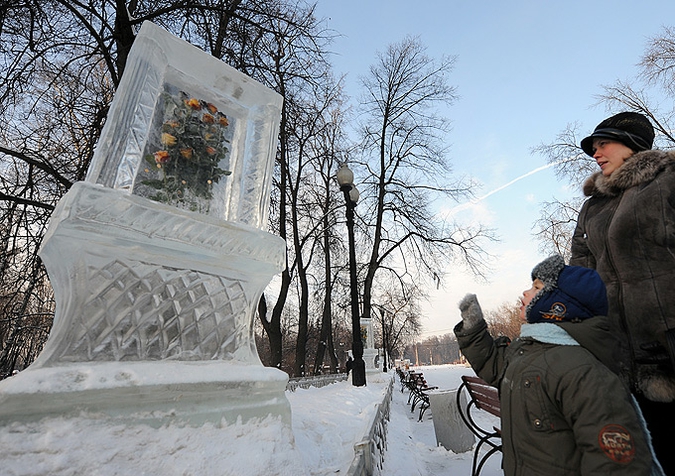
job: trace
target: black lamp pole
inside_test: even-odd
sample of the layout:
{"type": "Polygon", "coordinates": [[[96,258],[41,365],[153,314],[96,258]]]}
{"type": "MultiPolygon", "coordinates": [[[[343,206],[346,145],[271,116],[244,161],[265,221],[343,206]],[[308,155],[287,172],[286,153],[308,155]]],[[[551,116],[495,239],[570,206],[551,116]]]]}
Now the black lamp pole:
{"type": "Polygon", "coordinates": [[[346,165],[343,164],[337,174],[337,179],[346,201],[346,213],[348,233],[350,280],[352,324],[352,349],[353,357],[352,382],[353,386],[362,386],[366,385],[366,380],[365,363],[363,359],[363,343],[361,337],[361,331],[359,311],[359,304],[354,233],[354,212],[358,199],[358,192],[353,183],[353,174],[346,165]]]}
{"type": "Polygon", "coordinates": [[[387,329],[385,319],[386,316],[384,308],[380,308],[380,311],[382,319],[382,328],[383,350],[383,372],[387,372],[388,368],[387,367],[387,347],[388,343],[387,336],[387,329]]]}

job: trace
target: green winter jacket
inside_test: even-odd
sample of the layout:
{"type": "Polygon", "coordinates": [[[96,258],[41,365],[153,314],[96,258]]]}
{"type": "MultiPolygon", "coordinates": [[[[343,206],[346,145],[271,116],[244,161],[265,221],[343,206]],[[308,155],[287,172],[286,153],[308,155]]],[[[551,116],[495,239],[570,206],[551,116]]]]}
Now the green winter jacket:
{"type": "Polygon", "coordinates": [[[652,453],[644,429],[629,392],[617,375],[600,361],[610,362],[613,357],[612,335],[605,317],[597,317],[577,323],[564,322],[559,324],[541,323],[524,325],[520,337],[512,343],[496,343],[488,332],[484,321],[468,330],[464,330],[462,321],[454,328],[460,348],[478,376],[500,390],[504,474],[508,476],[602,475],[617,474],[643,475],[660,474],[653,464],[652,453]]]}

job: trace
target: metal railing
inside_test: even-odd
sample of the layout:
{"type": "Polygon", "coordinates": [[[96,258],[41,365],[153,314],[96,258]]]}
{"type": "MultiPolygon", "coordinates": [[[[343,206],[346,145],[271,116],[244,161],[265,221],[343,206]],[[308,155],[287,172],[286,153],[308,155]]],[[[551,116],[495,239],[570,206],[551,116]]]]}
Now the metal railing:
{"type": "Polygon", "coordinates": [[[382,402],[376,405],[376,411],[374,420],[369,430],[362,440],[354,445],[354,450],[355,454],[346,476],[372,476],[377,470],[377,474],[381,474],[384,461],[384,454],[386,450],[387,424],[390,419],[390,414],[394,379],[392,378],[389,383],[382,402]]]}
{"type": "Polygon", "coordinates": [[[290,378],[285,389],[292,392],[299,388],[307,389],[313,386],[319,388],[340,381],[347,380],[348,373],[341,374],[329,374],[306,377],[290,378]]]}

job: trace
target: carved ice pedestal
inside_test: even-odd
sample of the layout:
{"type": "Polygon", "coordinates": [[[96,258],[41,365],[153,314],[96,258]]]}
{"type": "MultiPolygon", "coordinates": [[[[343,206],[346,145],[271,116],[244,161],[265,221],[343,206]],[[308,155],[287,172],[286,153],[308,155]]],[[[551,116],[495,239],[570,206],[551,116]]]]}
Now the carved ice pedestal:
{"type": "Polygon", "coordinates": [[[284,393],[288,376],[276,369],[263,367],[257,354],[251,328],[257,301],[272,276],[283,269],[284,240],[259,230],[187,212],[96,185],[79,183],[60,202],[40,253],[50,273],[56,296],[57,308],[54,330],[38,360],[17,378],[9,380],[0,400],[0,418],[95,412],[157,424],[177,418],[194,424],[258,416],[277,415],[290,422],[290,409],[284,393]]]}

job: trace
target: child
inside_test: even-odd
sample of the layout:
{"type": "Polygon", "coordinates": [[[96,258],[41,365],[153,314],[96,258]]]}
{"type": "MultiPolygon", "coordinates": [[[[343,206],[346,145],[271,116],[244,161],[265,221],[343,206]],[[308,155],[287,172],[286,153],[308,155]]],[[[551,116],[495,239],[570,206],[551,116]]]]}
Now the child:
{"type": "Polygon", "coordinates": [[[552,256],[536,266],[532,272],[533,285],[521,298],[521,319],[528,321],[523,324],[519,338],[512,343],[500,339],[496,342],[489,334],[476,296],[468,293],[459,304],[463,321],[453,329],[462,351],[480,377],[500,390],[502,422],[503,465],[504,475],[586,475],[607,474],[662,475],[662,470],[654,458],[649,438],[630,394],[617,375],[601,362],[612,365],[612,354],[616,348],[607,321],[607,301],[605,287],[597,272],[586,268],[565,266],[562,256],[552,256]]]}

